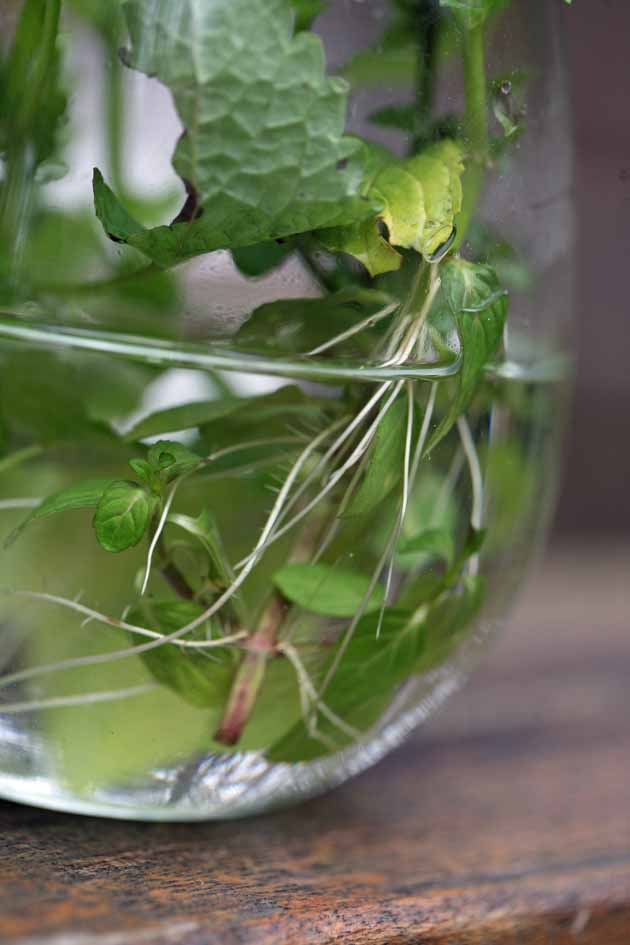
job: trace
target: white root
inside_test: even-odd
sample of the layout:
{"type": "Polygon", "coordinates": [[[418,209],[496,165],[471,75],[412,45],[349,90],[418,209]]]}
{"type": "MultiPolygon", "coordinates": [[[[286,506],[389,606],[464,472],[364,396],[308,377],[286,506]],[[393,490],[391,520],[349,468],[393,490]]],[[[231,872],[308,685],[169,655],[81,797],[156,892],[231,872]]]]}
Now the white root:
{"type": "Polygon", "coordinates": [[[289,643],[285,641],[278,647],[287,657],[294,667],[300,688],[300,695],[303,714],[303,719],[311,737],[318,739],[329,747],[328,738],[318,731],[312,715],[313,708],[318,710],[336,727],[344,734],[354,740],[361,737],[361,732],[347,723],[327,706],[320,698],[295,648],[289,643]]]}
{"type": "MultiPolygon", "coordinates": [[[[336,486],[343,477],[364,455],[376,433],[377,428],[385,415],[389,410],[405,382],[401,381],[396,383],[394,389],[379,413],[377,417],[350,456],[330,477],[326,485],[305,507],[284,525],[271,532],[262,550],[266,550],[270,545],[290,530],[310,513],[336,486]]],[[[236,568],[248,567],[253,557],[256,553],[256,550],[236,565],[236,568]]]]}
{"type": "Polygon", "coordinates": [[[4,715],[74,706],[83,706],[96,703],[117,701],[143,695],[161,687],[156,683],[132,687],[126,689],[87,693],[80,695],[3,704],[0,703],[0,714],[4,715]]]}
{"type": "MultiPolygon", "coordinates": [[[[479,532],[483,526],[484,496],[483,475],[478,455],[468,422],[465,417],[460,417],[457,422],[459,432],[470,473],[473,496],[471,516],[471,527],[479,532]]],[[[469,574],[476,575],[479,571],[479,552],[470,558],[468,568],[469,574]]]]}

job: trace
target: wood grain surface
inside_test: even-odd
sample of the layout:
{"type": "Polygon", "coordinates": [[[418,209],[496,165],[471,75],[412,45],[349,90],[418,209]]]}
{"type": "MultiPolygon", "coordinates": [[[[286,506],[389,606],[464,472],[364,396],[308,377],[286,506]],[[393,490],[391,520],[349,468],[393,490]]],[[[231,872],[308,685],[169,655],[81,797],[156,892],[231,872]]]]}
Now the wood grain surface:
{"type": "Polygon", "coordinates": [[[54,814],[9,804],[0,806],[0,941],[32,945],[404,945],[630,945],[630,549],[591,549],[553,555],[534,581],[507,634],[465,690],[434,721],[375,769],[327,796],[288,811],[243,822],[186,826],[118,823],[54,814]]]}

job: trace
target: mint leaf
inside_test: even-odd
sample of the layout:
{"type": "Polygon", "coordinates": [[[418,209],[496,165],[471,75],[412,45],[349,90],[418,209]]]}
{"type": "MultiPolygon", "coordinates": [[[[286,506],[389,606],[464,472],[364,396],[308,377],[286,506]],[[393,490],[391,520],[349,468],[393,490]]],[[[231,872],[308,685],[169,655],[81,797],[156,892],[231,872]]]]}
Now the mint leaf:
{"type": "MultiPolygon", "coordinates": [[[[304,354],[324,344],[388,305],[393,300],[384,293],[372,290],[349,287],[321,298],[292,299],[278,300],[261,306],[253,311],[238,333],[236,340],[239,347],[261,352],[268,351],[289,354],[304,354]]],[[[355,336],[344,345],[337,345],[329,350],[334,353],[369,354],[374,342],[374,335],[368,329],[355,336]]]]}
{"type": "Polygon", "coordinates": [[[257,278],[271,271],[281,265],[294,250],[294,246],[289,242],[268,241],[252,246],[242,247],[231,251],[233,261],[240,272],[244,275],[251,278],[257,278]]]}
{"type": "Polygon", "coordinates": [[[359,142],[343,137],[348,90],[344,81],[326,76],[322,43],[312,32],[293,34],[293,12],[289,0],[182,0],[174,12],[171,0],[129,0],[126,11],[132,43],[126,58],[129,66],[157,78],[172,91],[176,108],[185,130],[174,153],[174,169],[186,183],[189,194],[185,220],[176,220],[171,226],[145,230],[125,212],[97,172],[94,181],[96,211],[107,233],[141,251],[158,265],[165,268],[189,258],[221,248],[235,248],[366,218],[372,211],[370,203],[359,194],[360,170],[346,160],[358,150],[359,142]]]}
{"type": "MultiPolygon", "coordinates": [[[[351,617],[356,613],[369,589],[370,578],[359,572],[323,564],[291,564],[282,568],[273,575],[274,584],[288,600],[311,612],[334,617],[351,617]]],[[[373,591],[367,605],[367,612],[379,609],[383,600],[383,588],[377,585],[373,591]]]]}
{"type": "MultiPolygon", "coordinates": [[[[189,704],[200,709],[221,707],[228,697],[236,663],[234,650],[218,647],[204,651],[178,647],[173,644],[166,644],[141,654],[142,660],[156,680],[173,691],[189,704]]],[[[203,614],[203,606],[193,601],[164,600],[152,601],[144,600],[133,608],[127,616],[127,622],[168,635],[180,629],[203,614]]],[[[207,638],[203,627],[196,632],[183,637],[189,640],[202,640],[207,638]]]]}
{"type": "Polygon", "coordinates": [[[104,549],[113,553],[119,553],[138,544],[147,530],[154,507],[154,501],[144,488],[135,483],[121,480],[113,482],[106,490],[100,498],[93,521],[93,525],[99,542],[104,549]]]}
{"type": "Polygon", "coordinates": [[[463,581],[460,589],[456,591],[449,590],[433,603],[425,619],[425,647],[414,664],[411,672],[419,673],[427,671],[443,663],[452,654],[468,631],[471,623],[477,616],[483,604],[485,595],[485,580],[480,576],[467,576],[463,581]]]}
{"type": "MultiPolygon", "coordinates": [[[[410,674],[420,658],[424,648],[424,626],[420,623],[414,623],[409,613],[388,608],[384,614],[379,634],[380,616],[376,614],[363,618],[358,624],[335,673],[323,696],[325,705],[347,723],[364,732],[377,721],[393,696],[396,687],[410,674]]],[[[302,720],[266,754],[269,760],[281,762],[309,761],[330,753],[328,745],[311,736],[302,720]]],[[[338,748],[346,747],[352,740],[350,735],[342,731],[327,718],[319,715],[317,727],[320,733],[338,748]]],[[[325,669],[333,665],[341,644],[341,640],[332,651],[325,669]]]]}
{"type": "Polygon", "coordinates": [[[425,149],[419,156],[403,161],[395,161],[387,152],[371,147],[365,149],[366,173],[361,188],[366,198],[382,207],[370,220],[319,232],[318,237],[325,247],[333,252],[344,252],[354,256],[375,276],[399,269],[403,258],[394,247],[409,248],[430,257],[452,237],[455,218],[462,208],[462,191],[461,176],[464,170],[460,148],[452,141],[445,139],[425,149]]]}
{"type": "Polygon", "coordinates": [[[93,479],[75,483],[53,494],[42,501],[14,531],[10,534],[5,543],[5,548],[12,544],[20,535],[25,528],[33,521],[51,516],[64,511],[96,508],[104,494],[114,481],[110,479],[93,479]]]}
{"type": "Polygon", "coordinates": [[[234,576],[225,551],[218,526],[214,517],[208,510],[204,510],[197,517],[193,517],[173,512],[168,518],[168,522],[176,525],[198,540],[206,552],[212,566],[213,576],[217,577],[226,587],[233,581],[234,576]]]}
{"type": "Polygon", "coordinates": [[[114,438],[115,434],[108,426],[90,415],[90,398],[75,362],[48,353],[17,350],[0,354],[0,402],[5,406],[7,424],[12,431],[32,437],[44,444],[72,441],[77,438],[103,437],[114,438]],[[77,390],[81,390],[84,396],[77,396],[77,390]]]}
{"type": "Polygon", "coordinates": [[[412,554],[425,553],[432,557],[441,559],[450,567],[453,563],[455,556],[455,546],[452,534],[444,529],[429,529],[402,542],[398,549],[398,554],[412,554]]]}
{"type": "Polygon", "coordinates": [[[395,402],[379,424],[371,450],[365,475],[359,488],[345,513],[347,517],[362,515],[372,512],[390,493],[402,481],[404,462],[406,431],[408,419],[408,406],[406,398],[401,398],[395,402]]]}
{"type": "Polygon", "coordinates": [[[125,436],[125,440],[129,442],[167,433],[172,433],[192,429],[213,421],[227,416],[242,406],[242,398],[225,398],[211,401],[187,403],[158,411],[139,421],[125,436]]]}
{"type": "Polygon", "coordinates": [[[202,460],[200,456],[177,441],[161,440],[151,447],[147,455],[147,460],[151,468],[166,482],[170,482],[184,474],[190,472],[198,467],[202,460]]]}
{"type": "Polygon", "coordinates": [[[485,530],[470,529],[463,546],[455,556],[453,538],[444,531],[427,532],[417,538],[417,546],[413,540],[407,545],[403,546],[403,553],[414,551],[426,551],[433,555],[443,557],[448,566],[447,572],[440,574],[430,571],[421,574],[408,585],[401,596],[400,605],[412,611],[423,605],[435,603],[444,594],[453,596],[457,594],[457,588],[460,583],[464,566],[470,558],[479,553],[485,542],[486,536],[485,530]]]}
{"type": "Polygon", "coordinates": [[[426,450],[431,451],[449,431],[471,403],[483,374],[484,367],[497,351],[502,339],[508,308],[507,294],[501,287],[493,269],[485,265],[472,263],[457,257],[441,267],[442,285],[442,299],[455,320],[460,341],[462,364],[458,379],[457,392],[449,410],[433,434],[426,450]]]}

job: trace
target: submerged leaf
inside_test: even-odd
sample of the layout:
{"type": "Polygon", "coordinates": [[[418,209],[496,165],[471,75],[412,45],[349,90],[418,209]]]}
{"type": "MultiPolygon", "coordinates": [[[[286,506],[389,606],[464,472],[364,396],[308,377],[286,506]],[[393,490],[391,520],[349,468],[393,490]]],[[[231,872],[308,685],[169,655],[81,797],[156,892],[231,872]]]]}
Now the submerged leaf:
{"type": "Polygon", "coordinates": [[[118,553],[138,544],[148,528],[154,505],[154,500],[144,488],[135,483],[121,480],[113,482],[102,495],[98,504],[93,522],[97,538],[102,547],[109,552],[118,553]]]}
{"type": "MultiPolygon", "coordinates": [[[[142,660],[157,681],[175,692],[189,704],[199,709],[218,708],[224,704],[229,694],[236,663],[233,649],[220,647],[203,650],[185,649],[172,644],[166,644],[140,654],[142,660]]],[[[182,628],[196,619],[203,613],[203,607],[196,602],[171,600],[149,601],[143,600],[129,612],[126,619],[128,623],[168,635],[182,628]]],[[[183,639],[192,640],[202,640],[207,638],[207,628],[201,628],[193,634],[187,634],[183,639]]]]}
{"type": "Polygon", "coordinates": [[[214,517],[208,510],[204,510],[197,517],[193,517],[173,512],[168,518],[168,522],[178,526],[198,540],[206,552],[212,566],[212,576],[216,577],[227,586],[232,582],[234,575],[225,551],[218,526],[214,517]]]}
{"type": "Polygon", "coordinates": [[[85,480],[71,485],[57,492],[43,500],[14,531],[10,534],[5,543],[5,548],[14,542],[28,525],[35,520],[48,517],[61,512],[72,510],[93,509],[97,507],[103,495],[115,480],[109,479],[97,479],[93,480],[85,480]]]}
{"type": "MultiPolygon", "coordinates": [[[[368,615],[359,622],[349,643],[345,648],[337,669],[323,695],[323,700],[327,707],[347,724],[363,732],[376,722],[393,696],[396,686],[412,672],[424,648],[424,626],[420,623],[414,623],[409,612],[387,609],[381,621],[379,614],[368,615]]],[[[309,761],[331,752],[331,744],[340,749],[352,742],[352,735],[342,730],[330,719],[320,714],[316,728],[324,740],[312,737],[304,721],[300,722],[266,754],[269,760],[281,762],[309,761]]],[[[332,649],[325,671],[333,666],[343,645],[343,637],[332,649]]]]}
{"type": "Polygon", "coordinates": [[[403,479],[406,431],[408,420],[408,402],[404,397],[397,400],[383,418],[379,424],[369,456],[365,475],[359,488],[345,513],[347,517],[369,514],[378,506],[403,479]]]}
{"type": "Polygon", "coordinates": [[[470,575],[464,578],[460,589],[449,590],[443,594],[431,605],[425,620],[426,633],[425,647],[413,667],[413,672],[424,672],[434,668],[441,664],[452,654],[468,631],[472,622],[477,616],[483,604],[485,593],[485,582],[482,576],[470,575]]]}
{"type": "Polygon", "coordinates": [[[125,6],[132,43],[126,62],[133,68],[155,77],[170,89],[185,132],[179,140],[172,164],[186,185],[190,200],[174,224],[147,231],[128,216],[97,172],[94,183],[97,213],[107,233],[139,249],[160,267],[168,267],[189,258],[221,248],[238,248],[323,227],[347,224],[367,217],[373,212],[369,201],[359,194],[361,171],[349,158],[360,148],[358,142],[344,136],[348,86],[343,80],[327,77],[322,41],[311,32],[294,33],[291,0],[185,0],[175,5],[168,0],[132,0],[125,6]]]}
{"type": "Polygon", "coordinates": [[[398,552],[405,555],[412,554],[425,553],[432,557],[442,559],[448,566],[452,565],[455,555],[454,539],[451,533],[443,529],[430,529],[405,540],[399,547],[398,552]]]}
{"type": "MultiPolygon", "coordinates": [[[[321,298],[283,299],[265,304],[254,310],[239,332],[236,340],[239,347],[260,351],[272,350],[285,353],[304,354],[335,338],[369,316],[383,310],[393,300],[385,294],[379,291],[349,287],[321,298]]],[[[349,342],[352,350],[368,354],[374,341],[373,333],[364,330],[349,342]]],[[[339,352],[339,346],[335,345],[330,351],[339,352]]]]}
{"type": "Polygon", "coordinates": [[[493,269],[485,265],[472,263],[457,257],[441,267],[442,297],[455,320],[460,341],[462,362],[456,395],[447,413],[431,437],[427,449],[432,450],[447,434],[471,403],[483,374],[484,367],[497,351],[502,339],[508,308],[507,294],[501,287],[493,269]]]}
{"type": "MultiPolygon", "coordinates": [[[[282,568],[274,574],[273,579],[275,585],[288,600],[311,612],[334,617],[351,617],[358,611],[369,590],[370,578],[360,572],[319,563],[321,564],[291,564],[282,568]]],[[[381,606],[383,599],[383,588],[378,584],[370,594],[366,607],[366,612],[376,610],[381,606]]]]}

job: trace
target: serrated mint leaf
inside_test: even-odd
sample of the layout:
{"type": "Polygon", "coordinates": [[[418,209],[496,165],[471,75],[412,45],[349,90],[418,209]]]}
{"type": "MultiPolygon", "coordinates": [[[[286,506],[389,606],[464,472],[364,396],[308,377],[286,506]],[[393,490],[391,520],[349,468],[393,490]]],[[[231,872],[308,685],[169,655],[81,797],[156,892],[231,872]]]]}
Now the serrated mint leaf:
{"type": "Polygon", "coordinates": [[[460,258],[449,261],[441,267],[442,286],[441,290],[442,298],[455,319],[460,342],[462,363],[457,384],[457,392],[449,410],[431,437],[427,448],[429,452],[447,434],[471,403],[483,374],[484,367],[495,355],[501,342],[508,310],[508,295],[501,287],[493,269],[488,266],[469,262],[460,258]]]}
{"type": "Polygon", "coordinates": [[[378,506],[403,479],[406,432],[408,420],[408,405],[406,397],[402,397],[395,402],[379,424],[369,456],[365,475],[358,490],[344,514],[348,517],[368,514],[378,506]]]}
{"type": "Polygon", "coordinates": [[[198,467],[203,458],[177,441],[160,440],[149,449],[147,459],[149,465],[165,482],[169,482],[198,467]]]}
{"type": "Polygon", "coordinates": [[[186,183],[189,195],[185,220],[151,230],[142,228],[124,212],[98,174],[94,176],[97,213],[106,231],[144,253],[156,264],[165,268],[189,258],[221,248],[236,248],[325,227],[347,224],[370,216],[372,206],[359,192],[361,170],[349,158],[360,148],[358,142],[344,136],[348,87],[343,80],[327,77],[322,41],[310,32],[293,33],[294,14],[289,0],[183,0],[174,8],[171,0],[132,0],[125,6],[132,45],[125,58],[128,65],[157,79],[170,89],[185,132],[180,138],[173,160],[175,170],[186,183]]]}
{"type": "Polygon", "coordinates": [[[100,545],[106,550],[113,553],[119,553],[138,544],[147,530],[154,507],[154,500],[144,489],[136,483],[120,480],[112,483],[101,496],[93,520],[93,526],[100,545]]]}
{"type": "MultiPolygon", "coordinates": [[[[311,612],[334,617],[352,617],[361,606],[370,584],[370,578],[359,572],[325,564],[291,564],[282,568],[273,575],[273,582],[287,600],[311,612]]],[[[367,612],[379,609],[383,600],[383,588],[378,584],[372,592],[367,604],[367,612]]]]}
{"type": "Polygon", "coordinates": [[[399,545],[398,552],[405,555],[412,554],[425,553],[431,557],[442,559],[448,566],[452,565],[455,558],[455,543],[451,533],[442,529],[429,529],[404,541],[399,545]]]}
{"type": "Polygon", "coordinates": [[[30,523],[38,519],[49,517],[58,513],[73,510],[92,509],[97,507],[103,495],[112,484],[113,479],[95,479],[81,481],[65,488],[44,499],[12,533],[5,542],[5,548],[13,543],[30,523]]]}
{"type": "MultiPolygon", "coordinates": [[[[166,644],[143,653],[141,658],[155,679],[161,684],[174,691],[189,704],[199,709],[220,708],[228,697],[236,665],[234,650],[220,647],[203,651],[179,647],[173,644],[166,644]]],[[[168,635],[192,622],[203,613],[203,607],[194,601],[160,600],[154,601],[143,601],[130,611],[126,619],[128,623],[168,635]]],[[[186,635],[185,640],[206,640],[206,628],[201,627],[193,635],[186,635]]]]}
{"type": "Polygon", "coordinates": [[[451,10],[455,13],[462,24],[468,29],[474,29],[483,25],[490,16],[498,12],[509,4],[512,0],[439,0],[440,6],[451,10]]]}
{"type": "MultiPolygon", "coordinates": [[[[358,624],[333,677],[323,695],[323,702],[342,720],[360,731],[366,731],[378,720],[393,696],[396,686],[412,673],[424,650],[424,628],[422,623],[414,623],[410,613],[388,608],[381,619],[377,613],[364,618],[358,624]]],[[[343,748],[353,740],[349,734],[340,730],[329,718],[318,715],[318,730],[327,740],[327,744],[311,736],[303,721],[298,722],[288,734],[273,746],[267,754],[269,760],[280,762],[294,762],[309,761],[330,753],[330,742],[337,748],[343,748]]],[[[342,644],[341,639],[332,649],[326,668],[332,666],[342,644]]]]}
{"type": "Polygon", "coordinates": [[[461,179],[464,169],[461,150],[455,142],[445,139],[428,147],[416,157],[399,162],[380,149],[365,146],[365,164],[367,171],[362,184],[362,191],[370,201],[378,203],[382,208],[370,220],[319,232],[318,237],[325,247],[333,252],[344,252],[354,256],[375,276],[399,269],[403,259],[395,247],[411,249],[430,257],[452,237],[456,217],[462,206],[462,188],[461,179]]]}

